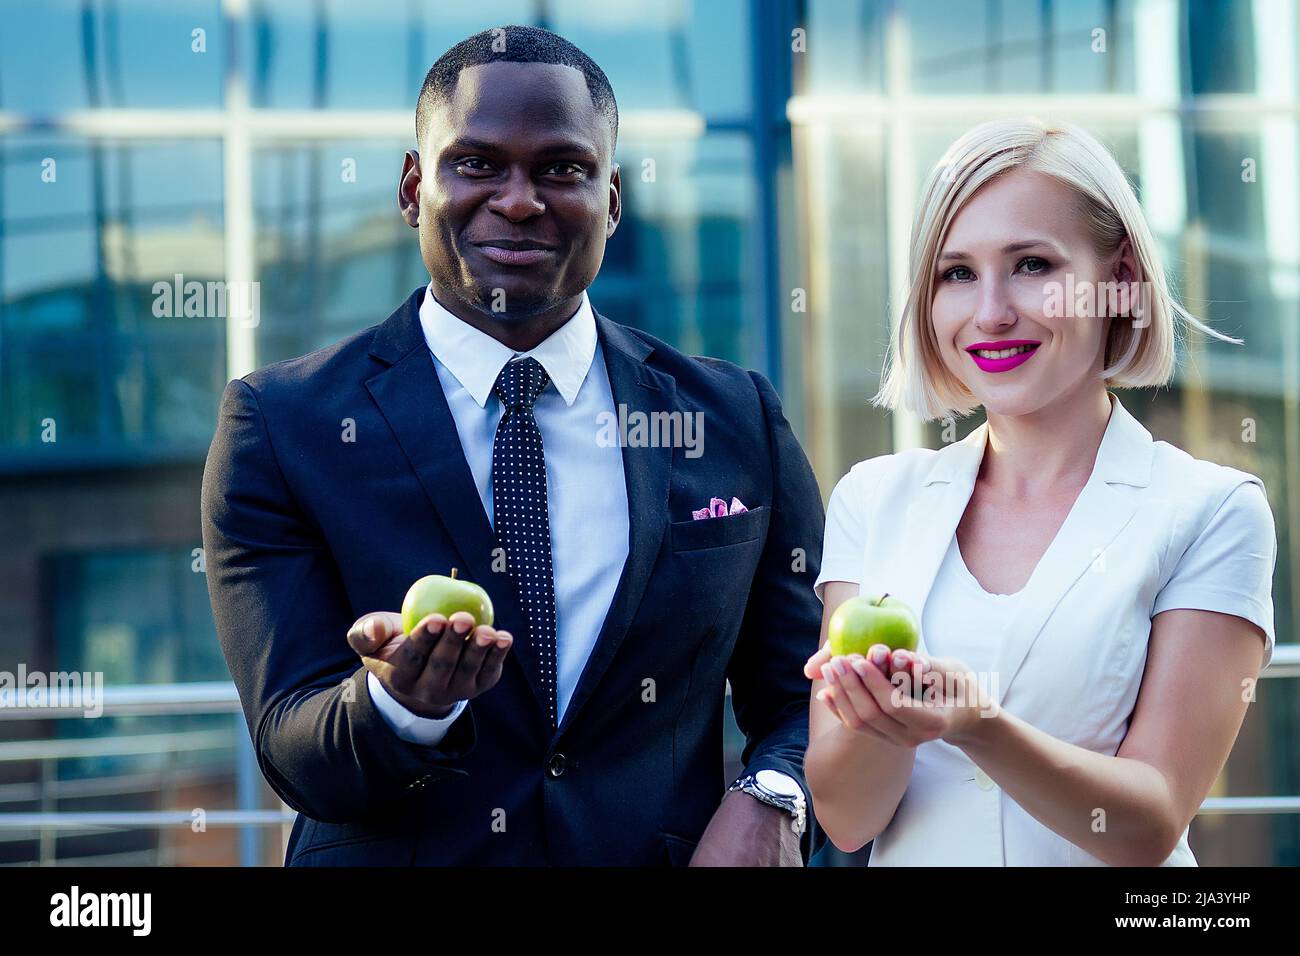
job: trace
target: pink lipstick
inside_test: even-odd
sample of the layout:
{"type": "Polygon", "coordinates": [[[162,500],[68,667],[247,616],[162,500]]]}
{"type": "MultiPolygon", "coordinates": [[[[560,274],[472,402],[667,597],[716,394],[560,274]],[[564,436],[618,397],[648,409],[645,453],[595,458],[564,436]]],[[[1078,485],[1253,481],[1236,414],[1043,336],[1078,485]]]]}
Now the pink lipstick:
{"type": "Polygon", "coordinates": [[[1008,340],[997,342],[979,342],[965,348],[977,366],[983,371],[993,373],[1005,372],[1017,367],[1030,359],[1035,353],[1041,343],[1034,340],[1008,340]]]}

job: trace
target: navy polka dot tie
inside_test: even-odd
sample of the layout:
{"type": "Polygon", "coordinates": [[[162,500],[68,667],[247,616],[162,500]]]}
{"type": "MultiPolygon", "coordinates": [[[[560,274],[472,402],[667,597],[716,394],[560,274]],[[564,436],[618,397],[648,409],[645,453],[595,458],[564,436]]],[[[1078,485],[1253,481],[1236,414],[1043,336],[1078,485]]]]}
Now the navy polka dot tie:
{"type": "Polygon", "coordinates": [[[534,417],[533,405],[550,380],[545,369],[532,357],[507,362],[493,387],[505,410],[495,433],[492,463],[494,529],[506,555],[506,566],[517,587],[528,625],[528,639],[540,665],[542,685],[552,730],[557,725],[556,673],[556,617],[543,440],[534,417]]]}

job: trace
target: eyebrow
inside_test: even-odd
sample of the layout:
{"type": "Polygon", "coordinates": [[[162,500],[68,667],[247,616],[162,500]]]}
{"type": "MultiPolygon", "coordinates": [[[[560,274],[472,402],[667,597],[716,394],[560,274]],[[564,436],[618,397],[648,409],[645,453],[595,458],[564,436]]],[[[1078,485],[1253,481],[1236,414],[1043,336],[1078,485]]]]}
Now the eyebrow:
{"type": "MultiPolygon", "coordinates": [[[[1031,239],[1008,244],[1000,250],[1002,254],[1009,254],[1034,248],[1044,247],[1060,253],[1056,244],[1046,239],[1031,239]]],[[[960,251],[949,251],[940,256],[938,261],[958,260],[970,258],[967,253],[960,251]]]]}
{"type": "MultiPolygon", "coordinates": [[[[547,144],[538,150],[539,155],[546,156],[569,154],[576,154],[595,160],[596,152],[594,148],[570,140],[547,144]]],[[[444,148],[444,152],[463,151],[494,153],[502,149],[502,145],[469,137],[461,137],[451,142],[444,148]]]]}

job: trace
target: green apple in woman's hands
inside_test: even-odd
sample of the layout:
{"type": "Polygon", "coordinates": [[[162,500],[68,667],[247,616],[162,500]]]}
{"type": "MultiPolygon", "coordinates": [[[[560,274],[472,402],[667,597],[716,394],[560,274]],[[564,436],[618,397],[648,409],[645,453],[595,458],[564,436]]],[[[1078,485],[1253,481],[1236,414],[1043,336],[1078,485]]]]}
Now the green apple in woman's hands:
{"type": "Polygon", "coordinates": [[[828,641],[833,655],[866,654],[875,645],[882,644],[891,649],[915,651],[919,645],[920,635],[916,618],[909,605],[887,593],[877,596],[856,596],[843,601],[834,611],[828,624],[828,641]]]}

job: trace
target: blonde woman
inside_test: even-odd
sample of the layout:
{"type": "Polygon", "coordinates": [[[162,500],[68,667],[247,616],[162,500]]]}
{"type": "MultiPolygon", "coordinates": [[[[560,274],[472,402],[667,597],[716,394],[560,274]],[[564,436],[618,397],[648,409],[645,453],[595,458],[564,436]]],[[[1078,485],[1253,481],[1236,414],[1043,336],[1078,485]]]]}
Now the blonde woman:
{"type": "Polygon", "coordinates": [[[817,593],[823,602],[822,647],[805,668],[813,683],[806,771],[818,820],[838,848],[854,851],[873,839],[871,865],[1195,865],[1187,828],[1228,757],[1274,639],[1271,582],[1277,547],[1271,509],[1257,476],[1202,460],[1152,438],[1111,389],[1159,387],[1170,380],[1182,325],[1215,335],[1175,303],[1133,190],[1109,151],[1078,127],[1023,120],[982,124],[954,143],[929,177],[913,231],[911,291],[905,314],[895,329],[877,405],[914,410],[928,421],[985,409],[987,423],[941,450],[913,449],[860,462],[838,482],[830,499],[817,593]],[[842,601],[859,594],[896,596],[914,609],[922,639],[915,655],[877,645],[866,655],[831,657],[826,643],[828,620],[842,601]]]}

